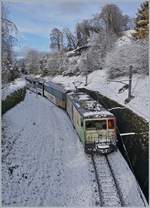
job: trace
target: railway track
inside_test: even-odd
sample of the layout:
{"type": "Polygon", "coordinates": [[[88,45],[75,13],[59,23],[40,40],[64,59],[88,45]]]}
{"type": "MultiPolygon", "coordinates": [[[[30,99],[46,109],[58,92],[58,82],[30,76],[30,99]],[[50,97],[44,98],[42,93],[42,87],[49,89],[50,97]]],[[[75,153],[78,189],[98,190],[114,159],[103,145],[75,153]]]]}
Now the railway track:
{"type": "Polygon", "coordinates": [[[107,155],[101,155],[103,156],[97,155],[93,155],[91,156],[95,172],[95,175],[98,187],[99,198],[100,202],[100,206],[105,207],[121,207],[125,206],[125,205],[120,188],[117,182],[107,155]]]}

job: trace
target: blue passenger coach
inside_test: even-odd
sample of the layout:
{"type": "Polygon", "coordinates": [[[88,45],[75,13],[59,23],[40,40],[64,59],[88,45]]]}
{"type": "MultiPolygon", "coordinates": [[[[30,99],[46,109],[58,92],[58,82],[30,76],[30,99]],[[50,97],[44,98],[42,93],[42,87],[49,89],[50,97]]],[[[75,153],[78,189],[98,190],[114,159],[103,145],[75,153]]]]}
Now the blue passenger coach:
{"type": "Polygon", "coordinates": [[[61,84],[57,84],[50,81],[49,81],[45,83],[44,84],[44,96],[48,98],[49,100],[58,106],[63,108],[64,110],[66,107],[66,91],[62,85],[61,84]]]}

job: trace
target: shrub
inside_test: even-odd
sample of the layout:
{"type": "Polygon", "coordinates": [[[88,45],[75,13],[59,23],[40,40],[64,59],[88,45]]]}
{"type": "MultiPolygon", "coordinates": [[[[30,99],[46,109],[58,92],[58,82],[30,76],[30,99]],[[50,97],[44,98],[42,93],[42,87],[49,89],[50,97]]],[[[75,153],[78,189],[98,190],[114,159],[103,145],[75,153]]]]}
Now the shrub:
{"type": "Polygon", "coordinates": [[[11,94],[12,95],[7,96],[5,100],[2,100],[2,114],[3,114],[16,105],[20,102],[24,100],[26,92],[26,88],[25,87],[21,89],[19,89],[11,94]]]}

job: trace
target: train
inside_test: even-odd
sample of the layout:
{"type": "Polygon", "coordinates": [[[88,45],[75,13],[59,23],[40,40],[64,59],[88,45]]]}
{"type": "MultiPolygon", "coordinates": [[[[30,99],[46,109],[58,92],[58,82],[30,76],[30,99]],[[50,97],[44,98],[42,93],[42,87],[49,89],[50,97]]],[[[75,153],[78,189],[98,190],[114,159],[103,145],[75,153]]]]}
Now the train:
{"type": "Polygon", "coordinates": [[[114,115],[110,112],[106,110],[103,106],[87,94],[83,92],[77,90],[71,91],[73,90],[67,90],[60,84],[55,83],[51,81],[46,81],[42,79],[30,77],[32,78],[26,77],[27,87],[37,93],[45,97],[57,106],[61,108],[66,111],[71,121],[74,128],[79,136],[80,140],[84,147],[84,151],[87,153],[94,153],[94,152],[103,154],[107,154],[114,151],[117,151],[117,142],[116,123],[116,119],[114,115]]]}

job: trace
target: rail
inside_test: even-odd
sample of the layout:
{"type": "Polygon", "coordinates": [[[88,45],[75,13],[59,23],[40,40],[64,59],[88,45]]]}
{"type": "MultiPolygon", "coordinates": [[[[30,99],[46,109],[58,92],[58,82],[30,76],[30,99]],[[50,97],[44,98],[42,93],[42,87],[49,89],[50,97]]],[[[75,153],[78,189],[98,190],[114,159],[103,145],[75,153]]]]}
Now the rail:
{"type": "Polygon", "coordinates": [[[100,206],[105,207],[109,206],[118,207],[124,207],[125,205],[124,199],[119,186],[112,168],[107,156],[108,155],[96,155],[92,154],[91,157],[95,173],[96,180],[98,187],[98,191],[100,203],[100,206]]]}

